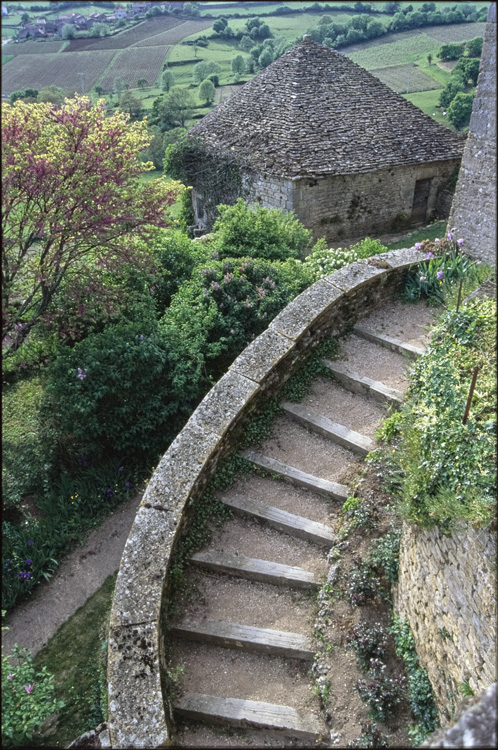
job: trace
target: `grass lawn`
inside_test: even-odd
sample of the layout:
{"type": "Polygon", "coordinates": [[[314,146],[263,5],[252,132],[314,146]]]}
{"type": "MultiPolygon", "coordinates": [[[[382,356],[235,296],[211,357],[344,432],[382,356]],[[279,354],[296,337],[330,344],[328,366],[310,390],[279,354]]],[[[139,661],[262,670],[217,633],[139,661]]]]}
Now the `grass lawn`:
{"type": "Polygon", "coordinates": [[[438,106],[441,89],[436,90],[432,90],[403,95],[404,98],[411,102],[425,113],[435,120],[449,129],[454,131],[455,129],[451,124],[446,117],[443,116],[442,111],[438,106]]]}
{"type": "Polygon", "coordinates": [[[15,56],[13,55],[8,55],[2,54],[2,65],[10,60],[15,56]]]}
{"type": "Polygon", "coordinates": [[[102,709],[107,704],[107,687],[105,675],[107,656],[107,628],[115,582],[116,574],[111,574],[102,586],[57,632],[45,647],[37,653],[34,659],[35,668],[41,669],[44,665],[54,676],[54,683],[58,697],[64,700],[66,705],[56,719],[51,722],[44,735],[35,744],[40,747],[66,747],[81,734],[95,727],[107,717],[102,709]]]}
{"type": "Polygon", "coordinates": [[[416,242],[420,242],[427,238],[432,241],[435,239],[444,237],[446,229],[447,222],[444,220],[435,222],[429,226],[415,231],[413,232],[403,240],[385,245],[390,250],[401,249],[413,246],[416,242]]]}
{"type": "Polygon", "coordinates": [[[419,34],[415,36],[409,36],[405,39],[389,43],[389,35],[384,43],[347,54],[346,47],[346,55],[356,63],[368,70],[378,67],[383,67],[391,65],[398,65],[410,62],[417,63],[427,58],[427,54],[431,53],[434,58],[441,45],[430,37],[424,34],[419,34]]]}

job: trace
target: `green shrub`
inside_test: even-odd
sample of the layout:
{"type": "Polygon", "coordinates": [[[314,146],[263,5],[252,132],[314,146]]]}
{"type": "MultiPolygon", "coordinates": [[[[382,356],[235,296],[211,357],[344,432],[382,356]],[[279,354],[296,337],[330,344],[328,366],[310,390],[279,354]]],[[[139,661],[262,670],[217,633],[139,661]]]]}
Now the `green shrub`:
{"type": "Polygon", "coordinates": [[[16,644],[11,655],[5,656],[2,649],[2,747],[18,747],[26,746],[32,739],[36,731],[41,729],[46,719],[52,714],[61,710],[65,706],[64,702],[56,698],[52,677],[44,666],[41,670],[35,670],[30,652],[25,649],[20,649],[16,644]],[[14,663],[9,662],[14,658],[14,663]]]}
{"type": "Polygon", "coordinates": [[[270,260],[285,260],[289,258],[304,258],[311,241],[311,232],[302,225],[292,212],[285,212],[279,209],[269,209],[255,205],[249,206],[241,197],[233,206],[221,204],[217,207],[220,214],[213,227],[216,236],[215,243],[220,258],[236,258],[248,256],[270,260]]]}
{"type": "Polygon", "coordinates": [[[360,259],[367,258],[379,253],[386,252],[388,249],[377,240],[373,240],[368,237],[361,241],[347,248],[328,248],[324,238],[320,239],[315,245],[305,260],[305,264],[311,272],[314,281],[324,277],[343,267],[360,259]]]}
{"type": "Polygon", "coordinates": [[[376,539],[371,546],[368,559],[369,564],[377,571],[381,573],[386,577],[390,584],[394,584],[398,581],[399,559],[399,555],[401,536],[401,530],[391,527],[385,535],[376,539]]]}
{"type": "Polygon", "coordinates": [[[124,323],[108,326],[102,333],[91,335],[71,348],[62,348],[55,362],[48,370],[46,388],[42,408],[46,429],[54,431],[61,446],[74,453],[106,456],[127,453],[145,456],[150,452],[163,451],[181,428],[199,397],[202,361],[195,340],[182,339],[180,331],[159,329],[155,321],[150,319],[140,322],[124,323]]]}
{"type": "Polygon", "coordinates": [[[310,280],[302,264],[294,260],[283,262],[271,262],[257,258],[240,258],[221,261],[214,260],[205,266],[199,266],[194,269],[191,280],[185,283],[174,297],[162,320],[163,330],[176,331],[182,340],[193,339],[205,359],[209,374],[216,378],[250,341],[262,332],[281,309],[309,284],[310,280]]]}
{"type": "Polygon", "coordinates": [[[409,676],[408,685],[408,694],[411,711],[418,724],[414,727],[410,727],[409,734],[416,747],[421,744],[427,737],[439,727],[438,715],[434,693],[426,670],[420,666],[411,629],[407,620],[393,615],[393,623],[389,630],[394,638],[397,655],[403,660],[409,676]]]}
{"type": "Polygon", "coordinates": [[[451,531],[459,521],[483,527],[493,520],[496,473],[495,457],[496,393],[495,366],[495,347],[496,303],[488,298],[469,302],[457,312],[453,309],[445,313],[434,332],[431,345],[413,368],[408,401],[402,412],[400,447],[393,455],[403,474],[401,480],[400,509],[405,518],[412,523],[428,526],[438,524],[442,530],[451,531]],[[462,423],[473,371],[477,365],[480,369],[467,423],[462,423]]]}

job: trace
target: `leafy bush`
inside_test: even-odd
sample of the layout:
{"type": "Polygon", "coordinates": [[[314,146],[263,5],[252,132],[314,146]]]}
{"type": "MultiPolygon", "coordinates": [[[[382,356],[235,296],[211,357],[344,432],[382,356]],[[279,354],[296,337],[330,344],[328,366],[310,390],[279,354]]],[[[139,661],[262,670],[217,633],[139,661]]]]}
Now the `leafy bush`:
{"type": "Polygon", "coordinates": [[[377,240],[372,240],[368,237],[361,241],[347,248],[327,248],[326,242],[324,238],[320,239],[315,245],[305,260],[305,264],[311,272],[314,281],[324,277],[343,267],[360,259],[368,258],[375,254],[382,253],[388,249],[377,240]]]}
{"type": "Polygon", "coordinates": [[[369,721],[361,722],[362,734],[354,740],[348,743],[348,748],[384,748],[389,746],[388,740],[390,735],[384,735],[375,724],[369,721]]]}
{"type": "Polygon", "coordinates": [[[359,559],[356,559],[350,572],[347,585],[347,591],[351,605],[354,607],[363,605],[369,601],[375,600],[381,593],[381,583],[379,578],[375,576],[374,572],[369,564],[359,559]]]}
{"type": "Polygon", "coordinates": [[[371,566],[385,576],[390,584],[394,584],[398,581],[399,559],[399,553],[401,537],[401,530],[391,527],[385,535],[376,539],[372,544],[369,554],[368,560],[371,566]]]}
{"type": "Polygon", "coordinates": [[[52,677],[44,666],[40,672],[34,668],[30,652],[25,649],[20,649],[16,644],[11,655],[5,656],[2,649],[2,747],[13,747],[26,746],[33,738],[34,733],[41,728],[48,717],[64,707],[64,702],[56,698],[52,677]],[[15,659],[15,665],[10,663],[10,659],[15,659]]]}
{"type": "Polygon", "coordinates": [[[488,299],[470,301],[457,312],[453,310],[446,312],[434,332],[432,343],[413,369],[408,401],[402,412],[400,447],[393,456],[403,472],[399,504],[403,516],[412,523],[428,526],[438,524],[441,529],[450,532],[459,521],[479,526],[489,524],[494,516],[494,500],[496,476],[495,453],[496,398],[495,359],[496,301],[488,299]],[[473,371],[477,365],[480,369],[467,423],[462,423],[473,371]]]}
{"type": "Polygon", "coordinates": [[[346,642],[352,649],[355,653],[358,664],[363,669],[368,669],[371,659],[375,659],[383,657],[386,651],[388,645],[387,632],[383,626],[379,623],[371,623],[362,620],[359,624],[351,628],[348,632],[346,642]]]}
{"type": "Polygon", "coordinates": [[[409,730],[410,736],[417,746],[423,742],[427,736],[436,730],[439,725],[437,709],[433,690],[426,671],[420,666],[412,633],[407,620],[393,615],[393,623],[389,630],[394,638],[397,655],[403,659],[409,676],[408,689],[408,694],[412,713],[417,722],[417,726],[409,730]]]}
{"type": "Polygon", "coordinates": [[[142,456],[164,450],[182,426],[200,395],[202,358],[194,342],[187,338],[182,339],[180,332],[160,330],[153,319],[107,326],[102,333],[90,335],[72,348],[61,348],[58,357],[47,373],[47,383],[42,409],[47,430],[53,430],[61,446],[75,453],[104,456],[129,453],[142,456]]]}
{"type": "Polygon", "coordinates": [[[395,713],[399,705],[404,699],[407,681],[405,677],[389,678],[386,665],[376,659],[371,659],[368,674],[368,680],[358,680],[353,689],[358,692],[359,698],[369,706],[369,714],[372,719],[381,723],[386,723],[395,713]]]}
{"type": "Polygon", "coordinates": [[[448,108],[447,116],[452,125],[458,130],[460,130],[469,125],[473,107],[474,95],[470,93],[458,92],[451,102],[448,108]]]}
{"type": "Polygon", "coordinates": [[[220,215],[215,222],[213,229],[216,235],[215,240],[216,249],[220,258],[236,258],[248,256],[270,260],[285,260],[289,258],[303,258],[311,242],[311,232],[302,225],[292,212],[285,212],[279,209],[270,209],[254,205],[250,206],[240,197],[234,205],[218,205],[220,215]]]}
{"type": "Polygon", "coordinates": [[[191,280],[185,283],[174,297],[160,324],[165,331],[175,332],[183,340],[195,341],[197,350],[202,354],[209,372],[212,376],[217,377],[251,340],[261,333],[280,310],[309,284],[310,278],[299,261],[271,262],[257,258],[240,258],[221,261],[214,260],[205,266],[199,266],[194,269],[191,280]]]}
{"type": "Polygon", "coordinates": [[[376,439],[383,442],[389,443],[399,434],[400,424],[402,417],[400,411],[396,411],[385,419],[376,431],[376,439]]]}
{"type": "MultiPolygon", "coordinates": [[[[459,249],[464,240],[462,238],[455,242],[452,233],[448,233],[447,240],[440,241],[436,239],[428,253],[426,262],[418,265],[416,270],[412,271],[407,278],[404,293],[405,301],[416,301],[424,296],[428,298],[428,302],[443,303],[455,283],[463,279],[473,280],[478,278],[478,264],[472,260],[459,249]],[[442,248],[444,255],[434,254],[433,250],[440,254],[442,248]]],[[[422,251],[422,243],[416,243],[416,250],[422,251]]]]}

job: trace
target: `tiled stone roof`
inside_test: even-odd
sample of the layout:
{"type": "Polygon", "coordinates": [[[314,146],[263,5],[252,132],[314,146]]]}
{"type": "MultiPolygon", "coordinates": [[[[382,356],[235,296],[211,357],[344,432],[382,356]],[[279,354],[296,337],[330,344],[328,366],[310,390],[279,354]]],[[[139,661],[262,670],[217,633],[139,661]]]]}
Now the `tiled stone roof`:
{"type": "Polygon", "coordinates": [[[189,131],[189,135],[200,137],[215,150],[230,151],[246,164],[264,172],[289,177],[303,175],[345,174],[371,171],[394,166],[445,160],[461,156],[463,149],[462,138],[436,122],[365,70],[338,52],[314,42],[307,35],[304,40],[274,62],[206,116],[189,131]]]}

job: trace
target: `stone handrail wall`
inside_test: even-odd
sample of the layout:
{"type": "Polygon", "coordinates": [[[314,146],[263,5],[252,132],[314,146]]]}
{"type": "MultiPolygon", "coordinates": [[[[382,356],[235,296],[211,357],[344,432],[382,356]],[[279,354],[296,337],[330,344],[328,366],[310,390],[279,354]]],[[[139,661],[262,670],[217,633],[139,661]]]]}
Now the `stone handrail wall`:
{"type": "Polygon", "coordinates": [[[326,336],[343,334],[356,319],[393,296],[402,286],[405,274],[411,264],[425,259],[409,248],[378,255],[371,259],[354,263],[315,283],[292,301],[236,359],[227,372],[208,393],[158,464],[145,492],[124,550],[117,578],[110,620],[108,658],[109,729],[112,748],[167,747],[171,741],[172,709],[165,680],[166,669],[163,615],[168,596],[168,563],[185,534],[189,519],[220,459],[236,447],[244,425],[281,387],[326,336]]]}
{"type": "Polygon", "coordinates": [[[489,530],[470,528],[448,536],[442,535],[437,528],[421,529],[404,523],[403,528],[398,585],[394,597],[394,611],[409,621],[420,662],[426,669],[435,693],[441,725],[447,724],[456,706],[461,700],[460,683],[467,681],[476,695],[483,693],[496,679],[496,533],[489,530]]]}

